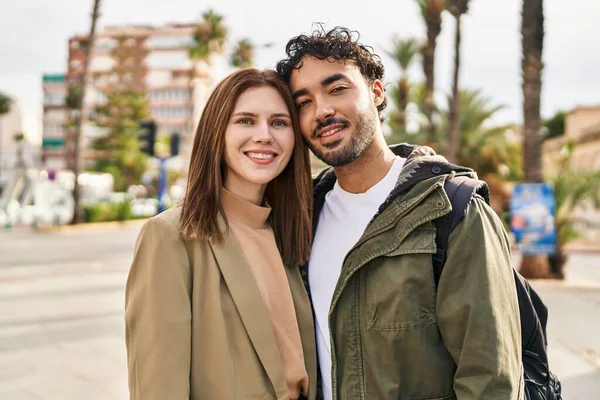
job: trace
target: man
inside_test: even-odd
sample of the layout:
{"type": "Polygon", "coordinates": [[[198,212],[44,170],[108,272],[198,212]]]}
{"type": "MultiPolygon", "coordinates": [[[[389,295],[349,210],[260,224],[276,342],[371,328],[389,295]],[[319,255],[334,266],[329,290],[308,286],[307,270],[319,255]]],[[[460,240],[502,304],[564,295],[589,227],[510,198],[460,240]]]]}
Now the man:
{"type": "Polygon", "coordinates": [[[521,345],[519,311],[507,238],[500,220],[481,198],[474,196],[470,201],[465,216],[451,233],[445,266],[438,285],[433,281],[432,254],[436,252],[434,219],[448,213],[451,208],[443,183],[457,173],[476,176],[471,170],[451,165],[427,147],[400,145],[388,148],[383,135],[380,114],[387,104],[383,83],[384,69],[379,58],[348,29],[339,27],[328,32],[318,31],[291,39],[286,46],[287,58],[277,63],[277,71],[289,84],[298,109],[302,134],[314,154],[332,167],[315,180],[315,235],[306,277],[314,311],[322,390],[325,399],[517,399],[522,397],[521,345]]]}

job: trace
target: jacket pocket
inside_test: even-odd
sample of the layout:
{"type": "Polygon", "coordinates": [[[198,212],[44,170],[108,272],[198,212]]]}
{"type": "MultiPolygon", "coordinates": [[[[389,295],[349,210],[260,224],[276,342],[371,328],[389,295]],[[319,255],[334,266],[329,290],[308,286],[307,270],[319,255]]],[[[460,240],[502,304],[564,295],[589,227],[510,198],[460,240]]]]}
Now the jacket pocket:
{"type": "Polygon", "coordinates": [[[432,255],[436,250],[434,229],[419,229],[410,235],[394,250],[385,256],[373,260],[366,268],[366,317],[367,329],[378,331],[403,331],[416,329],[436,323],[435,310],[435,286],[433,276],[432,255]]]}

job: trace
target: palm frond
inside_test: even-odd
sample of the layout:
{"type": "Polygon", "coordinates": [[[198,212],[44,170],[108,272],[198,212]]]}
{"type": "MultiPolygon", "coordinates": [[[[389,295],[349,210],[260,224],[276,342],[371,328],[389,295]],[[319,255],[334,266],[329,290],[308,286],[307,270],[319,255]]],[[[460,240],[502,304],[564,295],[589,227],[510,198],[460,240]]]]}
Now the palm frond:
{"type": "Polygon", "coordinates": [[[410,38],[402,39],[395,37],[392,41],[392,50],[387,53],[394,59],[402,70],[406,71],[418,55],[420,50],[421,44],[419,40],[415,38],[410,38]]]}

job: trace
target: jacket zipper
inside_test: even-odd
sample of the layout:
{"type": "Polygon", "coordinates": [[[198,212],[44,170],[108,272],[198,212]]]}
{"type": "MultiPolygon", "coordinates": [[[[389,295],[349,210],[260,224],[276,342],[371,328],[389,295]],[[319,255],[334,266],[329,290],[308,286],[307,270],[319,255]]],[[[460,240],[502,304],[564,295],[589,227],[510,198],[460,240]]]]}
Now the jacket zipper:
{"type": "MultiPolygon", "coordinates": [[[[435,183],[410,206],[406,210],[395,217],[393,221],[382,228],[360,239],[348,252],[343,262],[342,267],[346,262],[348,255],[366,241],[374,237],[391,229],[398,221],[400,219],[409,213],[429,195],[443,185],[439,183],[435,183]]],[[[335,348],[331,326],[331,314],[342,292],[350,278],[355,274],[353,273],[345,279],[342,287],[334,297],[328,315],[332,364],[332,369],[331,374],[332,382],[333,400],[337,400],[337,381],[336,377],[337,369],[337,361],[335,355],[335,348]]]]}

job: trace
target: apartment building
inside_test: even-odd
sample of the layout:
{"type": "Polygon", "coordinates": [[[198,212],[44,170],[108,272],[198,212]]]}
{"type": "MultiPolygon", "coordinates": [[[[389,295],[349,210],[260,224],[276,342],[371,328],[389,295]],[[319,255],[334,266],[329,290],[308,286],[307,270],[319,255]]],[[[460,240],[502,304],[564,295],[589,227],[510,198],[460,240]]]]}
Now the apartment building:
{"type": "Polygon", "coordinates": [[[570,144],[574,146],[573,154],[570,160],[570,168],[574,170],[583,171],[595,171],[600,170],[600,106],[579,106],[568,112],[565,116],[565,131],[563,136],[547,140],[543,143],[543,167],[546,174],[551,175],[558,173],[560,166],[561,151],[566,144],[570,144]]]}
{"type": "Polygon", "coordinates": [[[67,139],[67,125],[68,119],[67,115],[68,111],[65,103],[67,92],[66,76],[63,74],[45,74],[42,78],[43,102],[42,152],[42,161],[47,168],[59,170],[73,168],[72,146],[68,146],[67,139]]]}
{"type": "MultiPolygon", "coordinates": [[[[193,35],[196,28],[195,24],[169,24],[161,26],[139,25],[107,26],[96,37],[88,70],[88,85],[84,102],[84,121],[82,143],[82,154],[85,160],[94,158],[94,154],[88,147],[91,140],[106,133],[102,129],[93,125],[88,118],[96,107],[106,101],[106,93],[119,84],[125,84],[132,89],[146,94],[150,108],[151,117],[156,121],[159,135],[177,132],[181,134],[181,151],[184,167],[189,159],[193,135],[199,116],[210,91],[215,82],[207,64],[195,62],[189,58],[188,48],[193,44],[193,35]]],[[[69,39],[69,52],[66,79],[66,86],[79,82],[83,73],[85,48],[87,40],[87,35],[78,35],[69,39]]],[[[67,148],[72,138],[67,137],[67,148]]]]}

